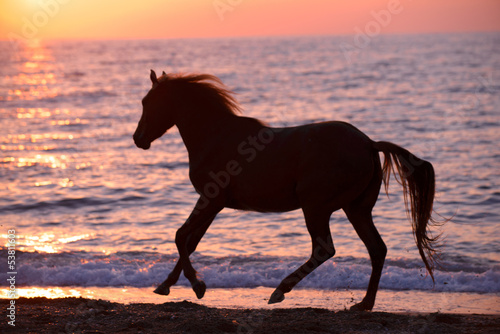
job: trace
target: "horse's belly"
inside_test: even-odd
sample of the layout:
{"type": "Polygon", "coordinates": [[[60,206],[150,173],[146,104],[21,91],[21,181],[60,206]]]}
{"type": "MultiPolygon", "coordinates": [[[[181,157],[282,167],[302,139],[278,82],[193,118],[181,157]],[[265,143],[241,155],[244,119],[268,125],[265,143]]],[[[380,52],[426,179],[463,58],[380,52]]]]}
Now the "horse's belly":
{"type": "Polygon", "coordinates": [[[249,211],[264,212],[283,212],[292,211],[300,208],[299,202],[281,202],[281,203],[274,201],[267,202],[253,201],[237,202],[239,201],[231,201],[226,207],[234,209],[249,211]]]}
{"type": "Polygon", "coordinates": [[[300,208],[299,201],[294,188],[292,185],[282,185],[281,187],[277,185],[260,183],[260,184],[247,185],[241,192],[235,189],[230,189],[227,197],[226,206],[234,209],[264,212],[280,212],[291,211],[300,208]]]}

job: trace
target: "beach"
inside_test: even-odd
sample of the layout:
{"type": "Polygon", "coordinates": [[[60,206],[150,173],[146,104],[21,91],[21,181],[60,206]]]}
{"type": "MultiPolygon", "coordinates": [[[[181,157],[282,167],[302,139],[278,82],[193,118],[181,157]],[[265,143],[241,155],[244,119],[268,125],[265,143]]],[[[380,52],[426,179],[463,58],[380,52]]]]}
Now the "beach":
{"type": "MultiPolygon", "coordinates": [[[[6,333],[193,333],[371,333],[498,333],[500,329],[500,315],[428,313],[351,312],[343,310],[335,311],[319,308],[233,309],[208,307],[188,301],[176,302],[167,302],[162,304],[142,303],[121,304],[100,300],[81,298],[62,298],[50,299],[40,297],[36,298],[20,298],[15,302],[18,307],[14,326],[9,325],[5,318],[0,325],[0,332],[6,333]]],[[[0,303],[3,310],[8,306],[9,300],[1,298],[0,303]]]]}

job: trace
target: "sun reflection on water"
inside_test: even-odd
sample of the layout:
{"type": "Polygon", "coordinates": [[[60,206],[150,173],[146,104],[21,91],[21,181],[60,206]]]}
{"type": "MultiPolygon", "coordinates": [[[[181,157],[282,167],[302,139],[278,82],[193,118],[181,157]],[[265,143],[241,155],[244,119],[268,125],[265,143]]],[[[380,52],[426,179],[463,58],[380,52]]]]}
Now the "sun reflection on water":
{"type": "Polygon", "coordinates": [[[19,67],[18,74],[10,78],[10,80],[16,88],[8,89],[7,101],[24,100],[36,100],[42,98],[50,98],[59,95],[59,88],[55,87],[57,80],[56,76],[54,72],[55,64],[54,60],[49,50],[43,46],[42,42],[28,43],[23,51],[22,57],[23,61],[19,67]]]}
{"type": "MultiPolygon", "coordinates": [[[[7,169],[37,166],[63,170],[69,168],[69,164],[75,161],[73,157],[63,154],[51,154],[43,153],[61,148],[60,143],[70,141],[79,136],[64,129],[68,126],[86,124],[87,120],[76,118],[70,118],[71,111],[64,108],[18,107],[11,112],[7,109],[1,110],[7,117],[7,122],[11,116],[20,120],[10,119],[17,125],[21,125],[20,129],[25,128],[27,132],[32,127],[30,121],[39,122],[44,119],[48,119],[47,125],[54,129],[60,129],[60,131],[43,133],[7,133],[0,136],[0,150],[6,154],[0,160],[0,164],[7,169]]],[[[5,99],[9,101],[19,100],[23,101],[50,98],[59,94],[56,64],[50,50],[39,41],[35,41],[25,45],[20,54],[21,61],[18,66],[17,74],[5,77],[6,81],[12,88],[8,90],[5,99]]],[[[66,178],[59,182],[55,180],[38,180],[32,184],[37,187],[53,184],[58,184],[62,187],[70,187],[74,183],[66,178]]],[[[78,162],[77,170],[88,167],[88,163],[78,162]]]]}
{"type": "Polygon", "coordinates": [[[19,134],[17,135],[13,134],[9,134],[5,137],[0,139],[0,141],[3,141],[4,143],[17,144],[21,142],[28,142],[35,143],[40,141],[49,140],[70,140],[74,139],[74,135],[65,133],[46,133],[42,134],[19,134]]]}
{"type": "MultiPolygon", "coordinates": [[[[28,235],[22,234],[18,235],[17,246],[18,250],[25,250],[27,249],[37,251],[43,253],[56,253],[60,252],[64,248],[66,244],[73,243],[82,240],[86,240],[91,239],[95,237],[95,233],[87,233],[75,235],[57,235],[53,233],[47,233],[49,232],[36,235],[28,235]]],[[[6,234],[2,234],[1,236],[4,240],[8,240],[6,234]]],[[[8,247],[7,241],[3,246],[8,247]]]]}
{"type": "Polygon", "coordinates": [[[62,155],[58,157],[57,156],[49,155],[38,154],[32,157],[20,157],[14,160],[15,165],[18,167],[28,167],[38,165],[54,168],[66,169],[68,164],[68,159],[69,159],[66,155],[62,155]]]}

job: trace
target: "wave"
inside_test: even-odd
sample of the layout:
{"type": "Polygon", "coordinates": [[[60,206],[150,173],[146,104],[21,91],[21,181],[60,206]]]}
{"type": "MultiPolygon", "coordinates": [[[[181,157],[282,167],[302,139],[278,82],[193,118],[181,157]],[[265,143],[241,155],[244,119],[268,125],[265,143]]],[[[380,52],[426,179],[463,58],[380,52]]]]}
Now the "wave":
{"type": "Polygon", "coordinates": [[[131,202],[144,200],[147,198],[139,196],[132,195],[116,199],[104,198],[96,197],[68,198],[52,201],[40,201],[28,204],[17,204],[7,205],[0,208],[1,212],[21,213],[33,210],[47,210],[60,208],[73,209],[84,207],[95,207],[104,205],[108,205],[119,202],[131,202]]]}
{"type": "Polygon", "coordinates": [[[96,89],[94,90],[78,90],[72,91],[65,93],[60,93],[55,96],[51,96],[43,97],[36,101],[40,101],[53,103],[58,102],[67,102],[76,103],[80,101],[89,103],[96,102],[104,98],[113,98],[119,95],[115,92],[103,89],[96,89]]]}
{"type": "MultiPolygon", "coordinates": [[[[55,104],[60,104],[62,103],[70,105],[72,108],[76,107],[87,106],[90,104],[105,101],[108,99],[115,99],[119,96],[116,92],[104,89],[97,89],[93,90],[78,90],[66,92],[59,92],[55,94],[49,94],[26,100],[24,99],[14,97],[12,100],[7,100],[7,96],[0,95],[0,100],[5,102],[5,108],[16,108],[20,107],[27,108],[51,107],[55,104]]],[[[56,106],[60,108],[60,105],[56,106]]]]}
{"type": "Polygon", "coordinates": [[[72,71],[70,72],[66,72],[63,74],[64,78],[72,80],[76,80],[81,78],[82,77],[86,75],[86,73],[79,71],[72,71]]]}
{"type": "Polygon", "coordinates": [[[149,163],[143,162],[137,164],[143,167],[152,167],[163,168],[171,170],[180,169],[184,169],[189,168],[189,162],[187,161],[174,161],[170,162],[165,162],[149,163]]]}
{"type": "MultiPolygon", "coordinates": [[[[18,279],[18,284],[26,286],[52,286],[149,287],[162,283],[177,261],[177,254],[169,255],[151,252],[120,252],[107,255],[82,251],[50,254],[34,252],[16,252],[18,279]]],[[[430,277],[426,277],[426,273],[419,259],[390,259],[386,262],[379,288],[399,291],[406,290],[427,290],[452,292],[500,293],[500,266],[496,265],[475,264],[461,259],[445,264],[449,271],[437,270],[435,274],[436,282],[434,287],[430,277]]],[[[282,279],[299,267],[306,260],[298,257],[249,256],[221,257],[194,255],[192,259],[195,266],[210,288],[231,288],[276,287],[282,279]]],[[[344,257],[328,261],[299,283],[300,287],[329,290],[354,289],[366,289],[371,271],[371,266],[368,259],[344,257]]],[[[1,268],[0,281],[4,287],[7,283],[7,268],[1,268]]],[[[177,284],[189,287],[189,282],[182,276],[177,284]]],[[[0,252],[1,258],[6,258],[7,251],[4,247],[0,252]]]]}

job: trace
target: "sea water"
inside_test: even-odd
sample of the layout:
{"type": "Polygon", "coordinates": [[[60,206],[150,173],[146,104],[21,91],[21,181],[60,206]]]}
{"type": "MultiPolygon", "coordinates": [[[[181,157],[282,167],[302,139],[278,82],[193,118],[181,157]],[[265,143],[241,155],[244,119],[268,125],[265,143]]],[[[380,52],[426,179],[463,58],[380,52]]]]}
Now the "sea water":
{"type": "MultiPolygon", "coordinates": [[[[0,284],[7,294],[8,229],[16,229],[16,281],[21,292],[61,289],[80,291],[122,290],[151,292],[153,286],[162,282],[178,260],[174,233],[184,223],[198,197],[188,179],[188,155],[176,127],[154,143],[148,152],[136,148],[131,138],[141,114],[141,100],[150,88],[149,70],[190,73],[209,73],[217,76],[234,92],[246,116],[255,117],[273,126],[291,126],[335,119],[352,123],[374,140],[393,141],[432,163],[436,172],[436,213],[452,220],[433,233],[443,233],[442,267],[435,271],[436,284],[428,277],[417,250],[404,207],[401,186],[393,180],[388,197],[382,192],[373,212],[375,223],[389,249],[379,288],[386,293],[414,295],[428,293],[440,300],[451,294],[473,294],[477,300],[490,300],[488,305],[478,312],[500,312],[500,145],[500,33],[479,33],[475,34],[399,35],[376,36],[362,48],[355,45],[352,36],[118,41],[32,41],[26,44],[0,43],[0,236],[0,284]]],[[[209,288],[224,291],[270,291],[256,298],[264,303],[273,287],[310,257],[311,243],[300,210],[279,214],[265,214],[225,209],[219,214],[191,258],[209,288]]],[[[349,302],[339,292],[352,291],[361,297],[372,272],[367,252],[342,211],[332,214],[331,229],[337,254],[297,285],[297,289],[319,300],[317,306],[329,307],[336,294],[321,300],[321,295],[338,292],[341,305],[349,302]]],[[[189,286],[187,279],[180,277],[178,292],[189,286]]],[[[252,304],[240,293],[241,305],[252,304]]],[[[415,311],[421,298],[415,297],[415,311]]]]}

